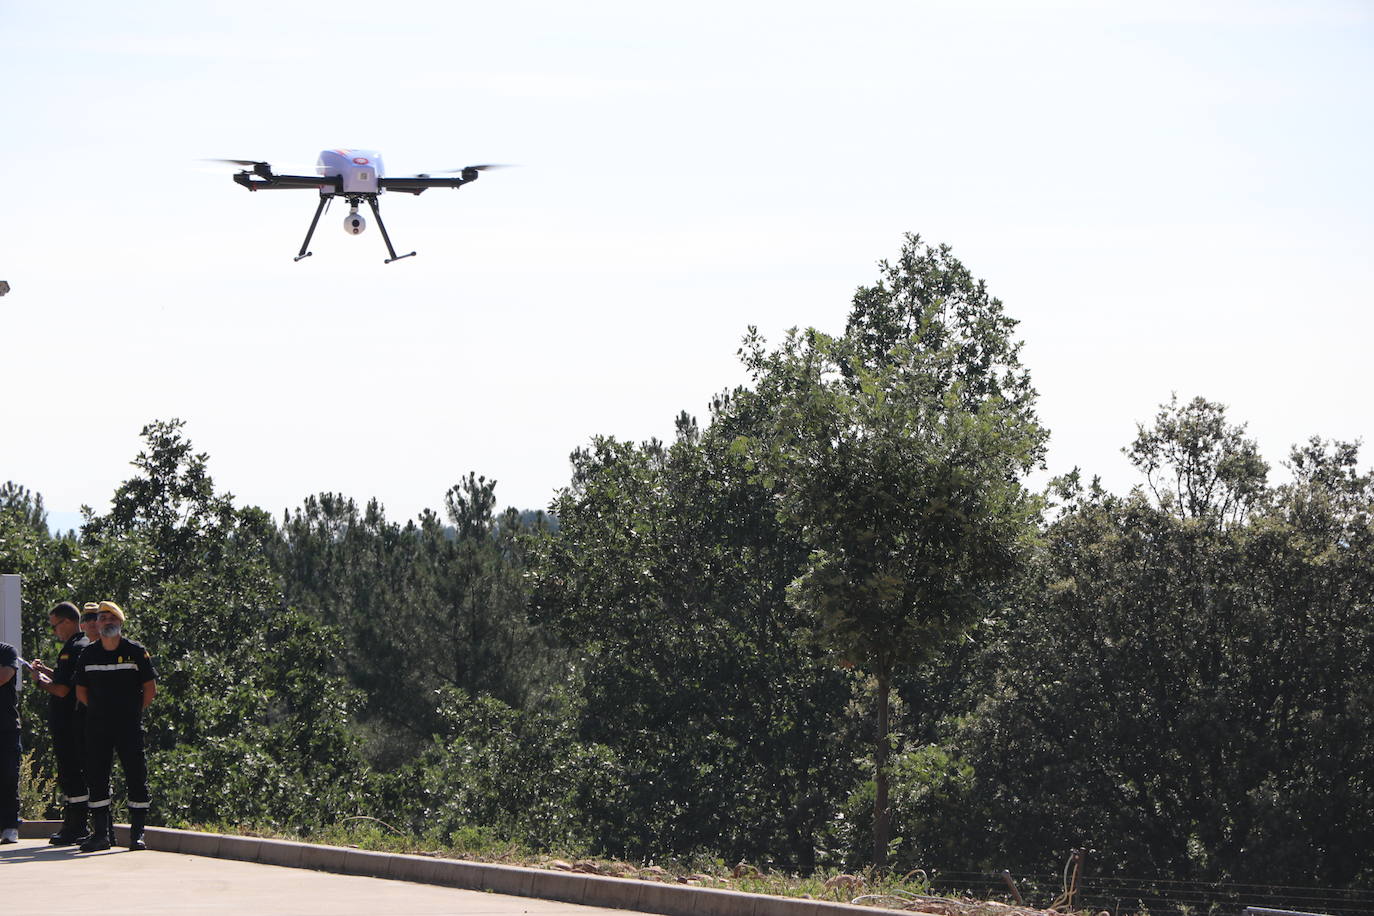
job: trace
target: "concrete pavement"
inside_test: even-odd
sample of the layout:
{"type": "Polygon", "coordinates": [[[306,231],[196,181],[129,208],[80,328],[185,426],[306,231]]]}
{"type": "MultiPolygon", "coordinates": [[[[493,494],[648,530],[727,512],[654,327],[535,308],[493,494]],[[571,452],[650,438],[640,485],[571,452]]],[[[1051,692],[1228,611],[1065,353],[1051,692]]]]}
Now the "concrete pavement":
{"type": "MultiPolygon", "coordinates": [[[[120,847],[101,853],[82,854],[69,847],[47,847],[46,838],[59,822],[27,822],[20,826],[21,844],[0,847],[0,899],[28,909],[56,893],[65,898],[73,874],[90,874],[91,881],[75,882],[75,889],[96,912],[145,914],[166,912],[335,914],[378,913],[378,906],[391,906],[422,914],[459,912],[476,916],[595,916],[630,910],[660,916],[911,916],[905,912],[826,901],[772,896],[651,881],[301,843],[291,841],[155,828],[146,831],[148,850],[135,853],[120,847]],[[20,889],[16,897],[5,893],[12,887],[20,889]]],[[[127,826],[116,826],[118,843],[127,843],[127,826]]]]}
{"type": "Polygon", "coordinates": [[[0,846],[0,893],[11,910],[160,916],[167,914],[250,914],[254,916],[351,916],[459,914],[466,916],[625,916],[624,912],[524,897],[515,897],[393,880],[149,850],[135,853],[120,848],[89,854],[47,845],[46,840],[24,839],[18,845],[0,846]]]}

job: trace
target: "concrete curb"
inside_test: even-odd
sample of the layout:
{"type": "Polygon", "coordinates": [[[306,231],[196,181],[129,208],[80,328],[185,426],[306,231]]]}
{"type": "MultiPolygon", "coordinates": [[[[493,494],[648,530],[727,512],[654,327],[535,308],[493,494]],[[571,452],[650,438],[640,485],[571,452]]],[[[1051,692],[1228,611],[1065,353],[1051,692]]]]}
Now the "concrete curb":
{"type": "MultiPolygon", "coordinates": [[[[215,834],[151,827],[144,833],[148,848],[154,850],[437,885],[516,896],[533,897],[604,908],[624,909],[669,916],[868,916],[910,916],[909,912],[835,902],[776,896],[606,876],[319,845],[282,840],[215,834]]],[[[21,825],[20,836],[30,839],[46,837],[60,827],[59,821],[31,821],[21,825]]],[[[118,843],[127,843],[127,826],[115,825],[118,843]]]]}

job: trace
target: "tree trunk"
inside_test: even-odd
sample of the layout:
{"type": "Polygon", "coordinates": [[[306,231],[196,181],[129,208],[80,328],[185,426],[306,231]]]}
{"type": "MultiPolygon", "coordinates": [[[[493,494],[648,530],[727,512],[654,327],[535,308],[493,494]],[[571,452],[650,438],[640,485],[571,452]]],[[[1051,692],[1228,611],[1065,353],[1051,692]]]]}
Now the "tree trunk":
{"type": "Polygon", "coordinates": [[[877,723],[874,752],[875,770],[875,797],[873,827],[873,865],[878,868],[884,868],[887,864],[887,852],[890,830],[890,822],[888,806],[889,788],[889,726],[890,665],[882,663],[877,674],[877,723]]]}

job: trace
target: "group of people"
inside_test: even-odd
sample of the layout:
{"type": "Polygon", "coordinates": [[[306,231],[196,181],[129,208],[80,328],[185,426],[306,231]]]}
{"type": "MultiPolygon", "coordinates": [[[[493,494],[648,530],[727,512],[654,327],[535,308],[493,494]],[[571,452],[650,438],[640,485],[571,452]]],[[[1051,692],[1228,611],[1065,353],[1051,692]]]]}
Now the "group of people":
{"type": "Polygon", "coordinates": [[[145,849],[144,832],[150,801],[142,719],[143,711],[155,698],[157,673],[146,647],[122,635],[126,614],[114,601],[90,602],[80,609],[64,600],[49,611],[49,625],[62,646],[54,668],[38,660],[24,662],[11,645],[0,643],[0,792],[0,844],[18,841],[20,730],[17,689],[23,667],[28,667],[34,683],[49,694],[49,721],[59,786],[65,798],[62,827],[48,841],[53,845],[77,845],[84,852],[110,849],[114,844],[110,780],[114,755],[119,756],[127,788],[130,849],[145,849]]]}

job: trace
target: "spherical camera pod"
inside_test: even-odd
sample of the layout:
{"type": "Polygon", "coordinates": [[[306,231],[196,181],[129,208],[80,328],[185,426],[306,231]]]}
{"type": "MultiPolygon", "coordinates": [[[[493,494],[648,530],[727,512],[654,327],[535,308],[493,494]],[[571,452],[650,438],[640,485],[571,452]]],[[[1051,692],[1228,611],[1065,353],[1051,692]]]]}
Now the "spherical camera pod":
{"type": "Polygon", "coordinates": [[[355,211],[349,214],[345,217],[344,224],[345,231],[349,234],[356,235],[363,233],[367,226],[365,219],[355,211]]]}

